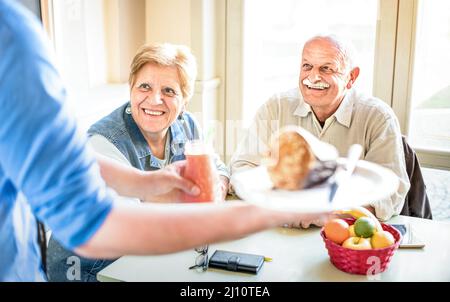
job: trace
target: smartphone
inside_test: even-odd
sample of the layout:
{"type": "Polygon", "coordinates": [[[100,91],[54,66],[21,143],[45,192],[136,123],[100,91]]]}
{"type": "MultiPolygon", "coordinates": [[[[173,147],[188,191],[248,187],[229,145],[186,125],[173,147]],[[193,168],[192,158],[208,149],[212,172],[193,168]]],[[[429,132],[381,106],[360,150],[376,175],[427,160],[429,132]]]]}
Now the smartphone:
{"type": "Polygon", "coordinates": [[[216,250],[209,260],[209,268],[217,268],[226,270],[257,274],[261,268],[264,262],[264,256],[252,254],[233,252],[221,250],[216,250]]]}
{"type": "Polygon", "coordinates": [[[413,227],[409,224],[392,224],[390,225],[398,230],[399,230],[402,235],[402,240],[400,243],[399,247],[402,248],[422,248],[426,245],[425,244],[414,232],[413,227]]]}

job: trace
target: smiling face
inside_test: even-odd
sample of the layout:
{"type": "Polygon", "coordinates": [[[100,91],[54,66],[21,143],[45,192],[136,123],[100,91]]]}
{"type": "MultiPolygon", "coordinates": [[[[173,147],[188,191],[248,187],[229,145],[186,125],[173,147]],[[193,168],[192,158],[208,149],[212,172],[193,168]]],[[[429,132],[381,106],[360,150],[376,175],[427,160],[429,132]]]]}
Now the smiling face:
{"type": "Polygon", "coordinates": [[[302,55],[301,68],[299,80],[299,87],[305,101],[313,108],[314,112],[319,111],[323,113],[326,112],[326,118],[334,113],[339,106],[347,90],[351,88],[359,73],[359,68],[355,68],[350,71],[348,67],[343,53],[335,43],[328,39],[324,38],[316,38],[307,42],[304,47],[302,55]]]}
{"type": "Polygon", "coordinates": [[[160,139],[165,137],[167,130],[181,112],[185,104],[185,101],[181,91],[177,69],[173,66],[159,66],[155,64],[147,63],[137,72],[134,84],[131,88],[131,110],[133,118],[147,140],[160,139]]]}

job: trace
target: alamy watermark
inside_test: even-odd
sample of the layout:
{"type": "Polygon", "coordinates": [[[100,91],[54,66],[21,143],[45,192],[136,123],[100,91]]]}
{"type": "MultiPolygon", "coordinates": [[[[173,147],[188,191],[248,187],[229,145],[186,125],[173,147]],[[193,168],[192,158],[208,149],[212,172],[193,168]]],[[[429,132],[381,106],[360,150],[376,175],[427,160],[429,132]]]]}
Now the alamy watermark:
{"type": "Polygon", "coordinates": [[[368,280],[373,281],[377,281],[381,280],[381,261],[380,257],[376,256],[371,256],[367,259],[366,263],[370,265],[371,265],[368,269],[366,275],[368,280]]]}
{"type": "Polygon", "coordinates": [[[81,260],[79,257],[75,256],[70,256],[69,258],[68,256],[66,263],[70,267],[67,269],[66,276],[67,280],[72,281],[80,281],[81,279],[81,260]]]}

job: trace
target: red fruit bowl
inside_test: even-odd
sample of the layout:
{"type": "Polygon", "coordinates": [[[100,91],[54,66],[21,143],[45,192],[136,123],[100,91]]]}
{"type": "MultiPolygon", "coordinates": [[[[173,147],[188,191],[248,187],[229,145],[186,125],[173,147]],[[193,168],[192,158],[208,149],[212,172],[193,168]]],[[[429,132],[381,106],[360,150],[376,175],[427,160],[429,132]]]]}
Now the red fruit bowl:
{"type": "MultiPolygon", "coordinates": [[[[370,275],[374,275],[385,271],[394,253],[398,249],[402,237],[399,231],[387,224],[381,223],[383,230],[387,231],[393,235],[395,239],[395,243],[389,247],[377,249],[363,250],[354,250],[343,247],[326,238],[323,227],[321,231],[321,235],[325,243],[331,261],[335,267],[342,271],[353,274],[370,275]]],[[[344,219],[349,225],[353,225],[356,219],[344,219]]]]}

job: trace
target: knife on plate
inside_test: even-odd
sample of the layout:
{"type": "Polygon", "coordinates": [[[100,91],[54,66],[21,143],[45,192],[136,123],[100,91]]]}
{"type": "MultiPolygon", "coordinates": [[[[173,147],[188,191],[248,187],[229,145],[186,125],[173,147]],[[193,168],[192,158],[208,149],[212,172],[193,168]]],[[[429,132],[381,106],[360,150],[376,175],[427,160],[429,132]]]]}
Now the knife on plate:
{"type": "Polygon", "coordinates": [[[353,144],[355,145],[350,146],[346,160],[344,166],[338,166],[331,184],[330,192],[328,200],[331,204],[335,201],[338,191],[346,181],[348,181],[353,173],[357,163],[361,155],[362,151],[362,146],[358,144],[353,144]]]}

